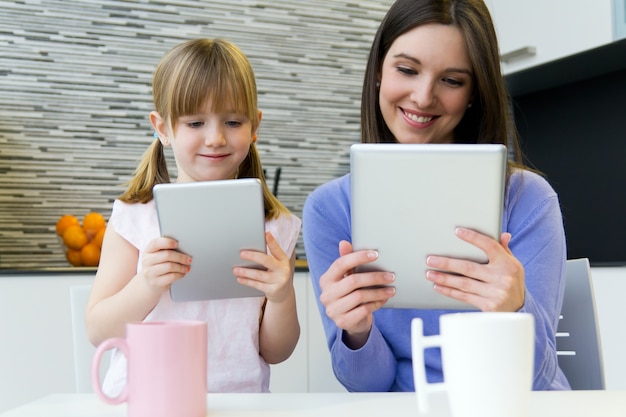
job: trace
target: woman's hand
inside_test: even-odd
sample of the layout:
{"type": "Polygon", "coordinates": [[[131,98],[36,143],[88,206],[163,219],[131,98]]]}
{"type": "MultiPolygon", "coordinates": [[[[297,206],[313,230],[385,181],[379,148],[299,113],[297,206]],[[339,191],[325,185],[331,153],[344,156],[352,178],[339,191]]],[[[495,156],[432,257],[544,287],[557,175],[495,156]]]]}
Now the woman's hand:
{"type": "Polygon", "coordinates": [[[341,241],[339,245],[340,256],[320,278],[321,295],[320,300],[325,307],[327,316],[340,328],[344,330],[344,343],[354,350],[365,344],[372,326],[373,318],[372,313],[382,307],[395,293],[395,288],[388,286],[394,282],[394,273],[384,272],[374,272],[354,273],[354,267],[375,261],[378,256],[377,251],[362,251],[352,252],[352,245],[346,241],[341,241]]]}
{"type": "Polygon", "coordinates": [[[139,274],[153,291],[159,294],[169,289],[170,285],[175,281],[185,276],[189,271],[192,260],[191,257],[176,250],[178,246],[178,242],[173,239],[163,237],[159,237],[149,242],[145,249],[142,259],[142,268],[139,274]]]}
{"type": "Polygon", "coordinates": [[[236,267],[232,270],[239,283],[262,291],[265,295],[269,302],[278,303],[285,301],[294,294],[293,283],[293,267],[291,258],[284,252],[274,237],[270,232],[265,232],[266,241],[270,254],[263,253],[255,251],[241,251],[241,258],[264,266],[266,270],[243,267],[236,267]]]}
{"type": "Polygon", "coordinates": [[[488,256],[488,263],[482,264],[470,261],[438,256],[428,256],[427,265],[438,270],[428,270],[426,274],[427,279],[434,283],[435,290],[439,293],[474,306],[482,311],[517,311],[524,305],[525,289],[525,275],[523,266],[512,253],[508,247],[511,237],[510,233],[501,233],[500,242],[470,229],[459,228],[455,231],[458,237],[482,250],[488,256]]]}

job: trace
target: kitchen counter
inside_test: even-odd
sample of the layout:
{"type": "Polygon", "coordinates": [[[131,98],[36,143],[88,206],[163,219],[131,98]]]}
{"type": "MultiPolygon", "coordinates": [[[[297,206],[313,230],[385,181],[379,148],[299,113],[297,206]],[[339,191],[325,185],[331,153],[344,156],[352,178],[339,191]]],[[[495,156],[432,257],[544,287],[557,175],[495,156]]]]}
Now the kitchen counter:
{"type": "MultiPolygon", "coordinates": [[[[93,274],[97,271],[97,267],[71,267],[66,267],[39,268],[33,269],[26,268],[22,269],[0,269],[0,277],[9,275],[13,276],[20,275],[38,276],[43,275],[80,275],[93,274]]],[[[306,259],[296,259],[295,272],[308,272],[308,264],[306,259]]]]}

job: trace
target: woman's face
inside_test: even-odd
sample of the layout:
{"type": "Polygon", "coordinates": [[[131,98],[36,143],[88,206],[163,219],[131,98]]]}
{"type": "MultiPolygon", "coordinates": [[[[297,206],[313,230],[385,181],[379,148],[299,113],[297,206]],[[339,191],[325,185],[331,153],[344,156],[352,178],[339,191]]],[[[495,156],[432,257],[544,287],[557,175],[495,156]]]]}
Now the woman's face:
{"type": "Polygon", "coordinates": [[[462,118],[470,102],[473,89],[472,67],[467,52],[464,38],[457,26],[438,24],[425,24],[417,27],[398,37],[392,44],[384,59],[382,67],[379,93],[380,109],[386,124],[399,143],[452,143],[454,130],[462,118]]]}

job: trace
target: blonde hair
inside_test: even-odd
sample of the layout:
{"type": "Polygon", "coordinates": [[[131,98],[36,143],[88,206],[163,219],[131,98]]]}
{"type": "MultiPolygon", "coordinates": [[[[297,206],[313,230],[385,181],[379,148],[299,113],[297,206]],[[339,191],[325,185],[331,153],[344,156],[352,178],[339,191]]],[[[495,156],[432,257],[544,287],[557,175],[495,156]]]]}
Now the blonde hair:
{"type": "MultiPolygon", "coordinates": [[[[161,118],[169,123],[172,130],[176,128],[177,119],[182,116],[197,113],[208,100],[212,103],[214,112],[230,111],[233,109],[249,117],[254,132],[260,123],[257,105],[257,89],[253,69],[247,58],[237,46],[223,39],[198,39],[185,42],[176,46],[164,55],[155,71],[152,84],[154,105],[161,118]]],[[[162,143],[156,138],[143,156],[127,189],[118,199],[130,203],[146,203],[153,199],[152,188],[157,184],[171,182],[162,143]]],[[[254,142],[250,147],[248,154],[238,168],[238,178],[260,178],[263,188],[266,218],[271,219],[289,211],[271,192],[266,184],[258,151],[254,142]]]]}

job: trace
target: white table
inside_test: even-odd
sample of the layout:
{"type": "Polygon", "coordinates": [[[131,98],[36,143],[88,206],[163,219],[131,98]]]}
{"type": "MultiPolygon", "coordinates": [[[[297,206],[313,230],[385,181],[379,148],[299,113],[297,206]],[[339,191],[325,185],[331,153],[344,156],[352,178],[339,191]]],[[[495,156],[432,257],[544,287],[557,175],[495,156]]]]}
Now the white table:
{"type": "MultiPolygon", "coordinates": [[[[208,417],[297,417],[301,416],[342,417],[346,416],[371,417],[389,416],[398,417],[419,415],[414,393],[304,393],[300,394],[207,394],[208,417]]],[[[626,391],[563,391],[561,392],[532,392],[529,417],[626,417],[626,391]]],[[[0,417],[126,417],[126,405],[111,406],[102,402],[93,394],[54,394],[1,414],[0,417]]],[[[431,410],[430,417],[450,417],[444,394],[438,394],[431,410]]]]}

